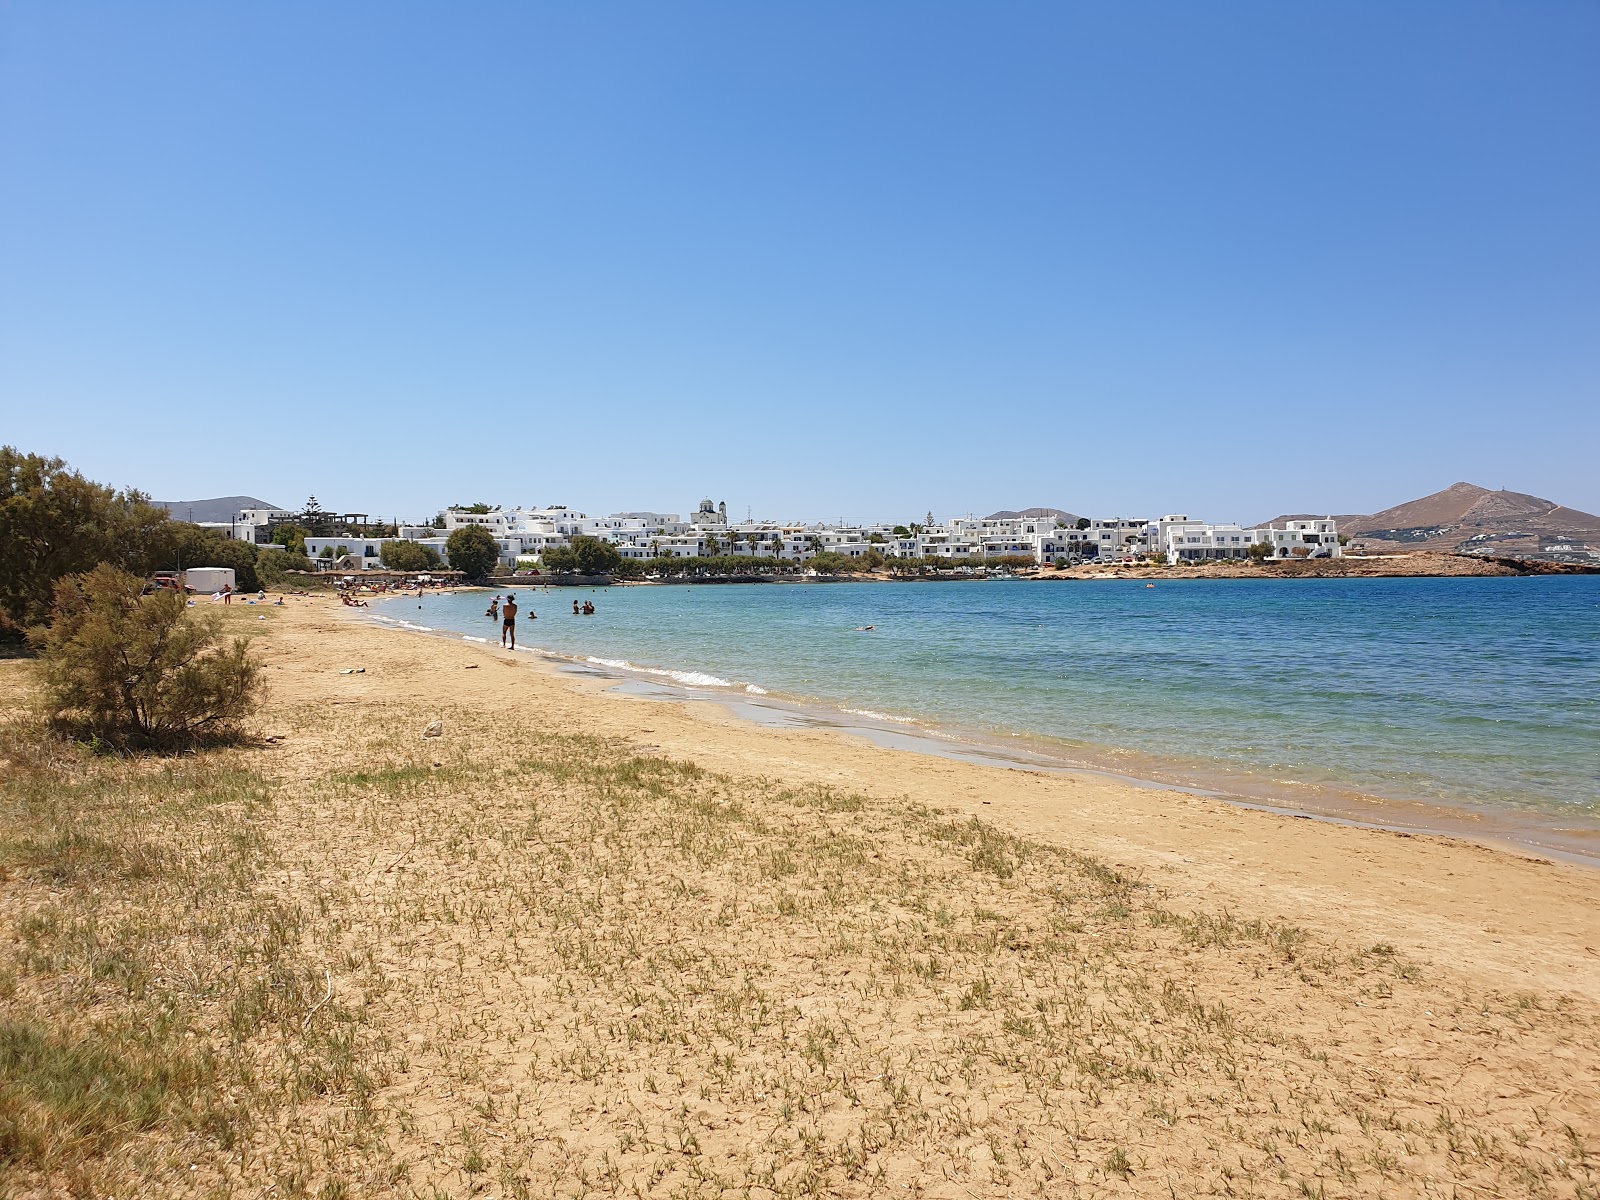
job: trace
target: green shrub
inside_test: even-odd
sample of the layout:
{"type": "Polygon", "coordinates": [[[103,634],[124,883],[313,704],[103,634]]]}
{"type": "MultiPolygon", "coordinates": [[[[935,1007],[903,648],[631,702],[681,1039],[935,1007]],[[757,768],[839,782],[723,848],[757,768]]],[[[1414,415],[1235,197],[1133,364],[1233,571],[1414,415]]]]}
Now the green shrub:
{"type": "Polygon", "coordinates": [[[256,709],[263,689],[260,666],[242,637],[223,643],[218,613],[190,613],[181,594],[166,592],[144,595],[140,578],[103,564],[89,572],[57,581],[50,625],[29,635],[41,651],[46,712],[52,724],[70,734],[95,738],[118,748],[172,750],[236,737],[240,723],[256,709]]]}
{"type": "Polygon", "coordinates": [[[286,573],[290,571],[310,572],[314,569],[312,561],[302,553],[298,554],[282,549],[263,549],[256,560],[256,572],[262,587],[277,589],[295,581],[288,580],[286,573]]]}

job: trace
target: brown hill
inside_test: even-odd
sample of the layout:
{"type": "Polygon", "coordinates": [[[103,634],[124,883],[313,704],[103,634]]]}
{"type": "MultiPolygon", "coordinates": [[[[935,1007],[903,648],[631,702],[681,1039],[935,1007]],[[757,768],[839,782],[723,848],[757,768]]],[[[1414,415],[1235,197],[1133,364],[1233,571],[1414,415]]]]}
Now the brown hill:
{"type": "Polygon", "coordinates": [[[1366,516],[1357,514],[1297,513],[1279,515],[1266,522],[1262,522],[1258,525],[1248,527],[1255,528],[1269,526],[1283,528],[1289,521],[1331,519],[1336,521],[1340,532],[1347,532],[1352,523],[1369,520],[1366,516]]]}
{"type": "Polygon", "coordinates": [[[1059,509],[1046,507],[1035,507],[1022,510],[1001,510],[988,516],[985,520],[1009,520],[1053,517],[1070,525],[1078,520],[1080,516],[1059,509]]]}
{"type": "MultiPolygon", "coordinates": [[[[1543,543],[1562,538],[1600,543],[1600,516],[1570,509],[1538,496],[1504,490],[1495,491],[1461,481],[1436,493],[1368,515],[1337,515],[1339,531],[1358,538],[1374,549],[1412,548],[1492,550],[1498,553],[1537,553],[1543,543]]],[[[1286,516],[1273,519],[1275,524],[1302,517],[1286,516]]]]}

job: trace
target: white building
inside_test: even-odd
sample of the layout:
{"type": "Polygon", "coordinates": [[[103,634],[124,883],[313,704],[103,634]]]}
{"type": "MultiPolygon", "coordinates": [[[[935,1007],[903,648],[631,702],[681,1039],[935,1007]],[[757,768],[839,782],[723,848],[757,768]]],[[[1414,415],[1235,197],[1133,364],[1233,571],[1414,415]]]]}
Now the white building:
{"type": "Polygon", "coordinates": [[[350,556],[352,560],[359,560],[359,569],[374,569],[381,566],[381,546],[384,539],[347,536],[331,537],[305,537],[306,553],[316,563],[323,565],[350,556]]]}
{"type": "Polygon", "coordinates": [[[1335,521],[1330,517],[1325,519],[1294,520],[1286,522],[1282,528],[1272,526],[1260,531],[1273,547],[1273,557],[1282,559],[1299,558],[1337,558],[1343,556],[1335,521]]]}

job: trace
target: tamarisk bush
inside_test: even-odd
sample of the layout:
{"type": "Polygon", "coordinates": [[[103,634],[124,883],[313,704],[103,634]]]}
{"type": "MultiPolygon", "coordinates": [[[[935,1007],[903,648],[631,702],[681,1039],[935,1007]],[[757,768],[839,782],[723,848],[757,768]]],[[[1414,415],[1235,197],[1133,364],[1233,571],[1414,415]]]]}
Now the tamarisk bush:
{"type": "Polygon", "coordinates": [[[242,636],[224,642],[219,615],[190,612],[182,596],[168,591],[145,595],[142,579],[114,567],[102,564],[91,571],[57,580],[50,623],[29,635],[40,651],[46,713],[52,725],[71,735],[98,739],[118,749],[176,750],[238,737],[240,723],[257,708],[263,689],[260,665],[242,636]]]}

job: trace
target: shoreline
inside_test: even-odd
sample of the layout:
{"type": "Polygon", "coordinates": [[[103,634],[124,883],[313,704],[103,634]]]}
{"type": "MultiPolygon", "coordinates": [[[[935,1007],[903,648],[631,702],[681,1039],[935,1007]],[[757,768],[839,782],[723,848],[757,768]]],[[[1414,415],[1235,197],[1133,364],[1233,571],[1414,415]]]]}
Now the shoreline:
{"type": "Polygon", "coordinates": [[[721,704],[617,694],[617,680],[589,671],[574,673],[540,651],[510,651],[455,635],[397,638],[393,629],[314,601],[287,611],[285,624],[308,625],[313,637],[287,641],[295,663],[326,663],[311,695],[336,705],[429,698],[459,708],[461,689],[491,722],[528,718],[560,729],[613,739],[707,769],[807,786],[813,783],[917,803],[999,824],[1006,831],[1100,856],[1178,897],[1201,896],[1245,919],[1292,920],[1348,941],[1383,942],[1492,977],[1498,987],[1540,986],[1600,999],[1600,875],[1593,868],[1481,838],[1365,827],[1171,788],[1156,789],[1086,772],[1011,769],[926,753],[889,753],[838,728],[757,726],[721,704]],[[367,673],[340,677],[338,669],[363,663],[367,673]]]}
{"type": "MultiPolygon", "coordinates": [[[[1040,735],[1015,730],[1008,737],[971,730],[950,730],[930,721],[849,708],[845,703],[816,702],[702,674],[524,645],[514,653],[542,662],[570,680],[606,681],[607,690],[620,696],[685,704],[714,703],[751,727],[830,730],[884,749],[948,759],[996,769],[1103,778],[1141,789],[1201,796],[1248,810],[1405,836],[1443,837],[1517,854],[1547,857],[1592,870],[1600,870],[1600,823],[1506,806],[1378,795],[1325,784],[1238,775],[1120,747],[1083,744],[1067,749],[1040,735]]],[[[500,650],[490,639],[389,617],[372,608],[361,616],[377,626],[500,650]]]]}

